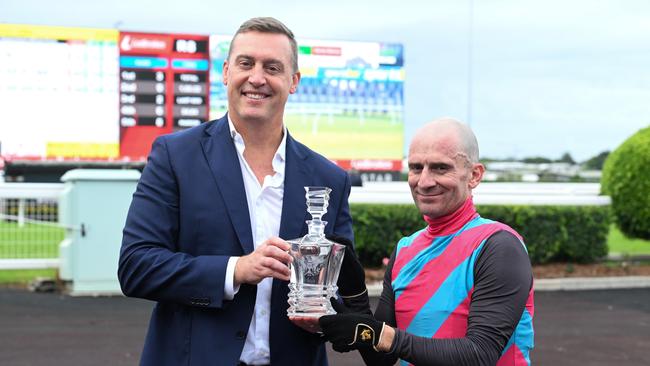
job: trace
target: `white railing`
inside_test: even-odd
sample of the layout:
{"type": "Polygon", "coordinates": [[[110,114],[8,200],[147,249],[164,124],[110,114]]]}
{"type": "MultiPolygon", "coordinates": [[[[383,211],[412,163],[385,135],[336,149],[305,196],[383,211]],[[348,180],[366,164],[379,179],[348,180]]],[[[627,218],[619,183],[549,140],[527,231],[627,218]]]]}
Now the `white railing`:
{"type": "Polygon", "coordinates": [[[63,188],[63,184],[42,183],[0,183],[0,269],[31,269],[58,268],[58,243],[63,240],[64,230],[58,223],[58,211],[59,197],[63,188]]]}
{"type": "MultiPolygon", "coordinates": [[[[601,185],[597,183],[489,183],[483,182],[473,191],[474,203],[480,205],[607,205],[611,203],[610,197],[599,195],[601,185]]],[[[363,187],[353,187],[350,197],[350,203],[377,203],[412,204],[413,200],[407,182],[366,182],[363,187]]]]}

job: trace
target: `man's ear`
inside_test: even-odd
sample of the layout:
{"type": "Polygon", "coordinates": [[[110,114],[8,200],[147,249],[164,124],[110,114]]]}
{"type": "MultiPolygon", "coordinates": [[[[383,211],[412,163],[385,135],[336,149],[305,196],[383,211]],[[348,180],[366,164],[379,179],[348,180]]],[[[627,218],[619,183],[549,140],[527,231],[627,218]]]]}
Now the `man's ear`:
{"type": "Polygon", "coordinates": [[[297,89],[301,76],[300,72],[297,72],[292,75],[292,84],[290,90],[289,89],[290,94],[294,94],[297,90],[297,89]]]}
{"type": "Polygon", "coordinates": [[[485,170],[485,168],[483,164],[479,163],[475,163],[472,167],[470,172],[471,176],[470,175],[469,185],[470,189],[472,189],[476,188],[479,184],[484,174],[485,170]]]}
{"type": "Polygon", "coordinates": [[[227,74],[228,72],[229,65],[228,60],[224,60],[223,65],[222,76],[222,80],[223,84],[227,86],[228,82],[227,74]]]}

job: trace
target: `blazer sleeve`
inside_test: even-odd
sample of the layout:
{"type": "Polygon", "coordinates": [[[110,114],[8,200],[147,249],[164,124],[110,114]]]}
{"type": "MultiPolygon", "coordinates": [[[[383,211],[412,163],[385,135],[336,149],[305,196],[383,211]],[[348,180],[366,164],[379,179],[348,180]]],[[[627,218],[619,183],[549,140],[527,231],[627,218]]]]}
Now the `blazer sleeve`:
{"type": "Polygon", "coordinates": [[[171,302],[200,307],[220,308],[223,304],[224,283],[226,268],[229,256],[215,255],[207,255],[195,256],[179,250],[179,198],[178,180],[171,163],[165,135],[155,140],[146,166],[142,174],[131,203],[124,228],[118,268],[118,277],[123,293],[127,296],[143,298],[155,301],[171,302]]]}

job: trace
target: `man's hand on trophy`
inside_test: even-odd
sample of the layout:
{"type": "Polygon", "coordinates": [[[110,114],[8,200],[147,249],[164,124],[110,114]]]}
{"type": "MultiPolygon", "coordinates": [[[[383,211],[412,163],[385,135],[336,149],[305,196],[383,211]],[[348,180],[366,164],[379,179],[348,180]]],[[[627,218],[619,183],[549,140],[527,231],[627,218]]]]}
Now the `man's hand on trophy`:
{"type": "Polygon", "coordinates": [[[338,313],[335,315],[327,315],[319,318],[319,323],[325,338],[332,343],[333,349],[338,352],[346,352],[361,348],[368,348],[372,347],[375,351],[379,351],[378,346],[382,336],[385,324],[377,320],[371,315],[364,313],[353,312],[335,299],[331,297],[331,304],[338,313]]]}
{"type": "Polygon", "coordinates": [[[372,315],[370,308],[368,294],[365,282],[365,272],[354,251],[352,242],[347,238],[333,234],[325,236],[328,240],[333,241],[346,246],[346,251],[343,260],[337,284],[339,293],[346,307],[356,312],[365,313],[372,315]]]}
{"type": "Polygon", "coordinates": [[[319,318],[315,317],[309,317],[289,316],[290,321],[295,325],[311,333],[318,333],[322,331],[319,324],[319,318]]]}
{"type": "Polygon", "coordinates": [[[271,237],[258,246],[252,253],[239,258],[235,266],[234,277],[234,282],[235,286],[245,283],[252,284],[257,284],[265,278],[270,277],[276,278],[282,280],[289,281],[290,277],[290,270],[288,266],[292,259],[288,252],[290,245],[285,241],[276,237],[271,237]]]}

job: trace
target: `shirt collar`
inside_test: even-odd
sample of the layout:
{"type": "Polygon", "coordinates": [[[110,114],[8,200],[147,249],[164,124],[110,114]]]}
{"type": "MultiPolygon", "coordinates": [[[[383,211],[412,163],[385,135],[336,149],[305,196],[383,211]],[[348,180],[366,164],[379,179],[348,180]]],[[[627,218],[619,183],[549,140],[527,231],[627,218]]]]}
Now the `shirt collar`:
{"type": "MultiPolygon", "coordinates": [[[[284,177],[285,164],[286,158],[286,141],[288,133],[287,129],[285,125],[283,125],[283,136],[280,144],[277,149],[273,159],[272,164],[274,171],[284,177]]],[[[243,156],[243,152],[245,149],[245,144],[243,138],[240,133],[236,130],[234,125],[229,114],[228,116],[228,121],[231,138],[232,138],[239,153],[243,156]]]]}

